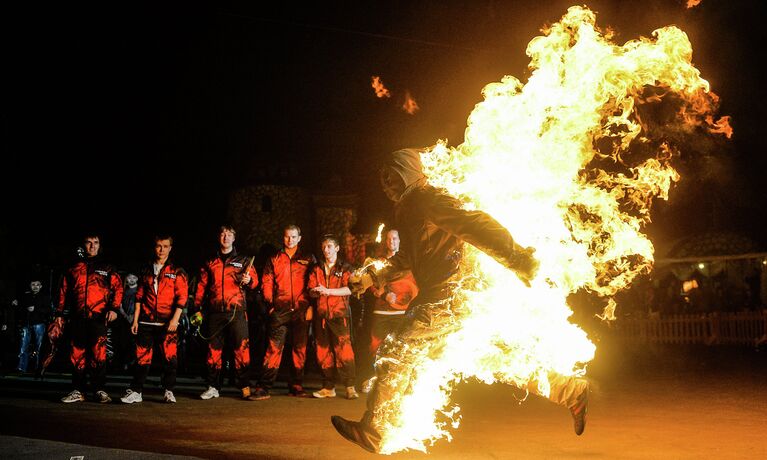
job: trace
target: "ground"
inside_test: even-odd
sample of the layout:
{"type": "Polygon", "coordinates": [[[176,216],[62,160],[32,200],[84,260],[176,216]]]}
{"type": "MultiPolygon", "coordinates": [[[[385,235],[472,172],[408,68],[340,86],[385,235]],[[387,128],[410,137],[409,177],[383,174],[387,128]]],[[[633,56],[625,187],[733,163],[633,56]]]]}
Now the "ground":
{"type": "MultiPolygon", "coordinates": [[[[428,453],[410,452],[395,454],[391,458],[476,459],[544,459],[573,458],[634,459],[767,458],[767,355],[754,350],[713,348],[663,347],[622,348],[598,355],[590,371],[592,394],[587,427],[582,437],[574,435],[568,410],[532,396],[519,405],[515,398],[522,394],[505,385],[486,386],[472,381],[461,385],[455,394],[462,409],[461,427],[453,432],[453,442],[439,441],[428,453]]],[[[104,406],[93,402],[62,404],[57,400],[70,389],[64,375],[41,382],[24,377],[8,376],[0,378],[0,438],[5,446],[2,458],[64,458],[81,455],[87,458],[171,458],[178,456],[207,458],[338,459],[374,458],[337,435],[328,419],[334,414],[356,419],[364,411],[364,400],[349,401],[340,397],[330,400],[298,399],[285,395],[284,383],[270,400],[258,402],[240,401],[234,389],[226,388],[221,398],[205,402],[196,398],[202,387],[201,379],[187,378],[180,380],[177,405],[165,405],[156,384],[146,389],[144,403],[127,406],[116,402],[104,406]]],[[[112,378],[108,390],[115,399],[127,385],[127,377],[112,378]]]]}

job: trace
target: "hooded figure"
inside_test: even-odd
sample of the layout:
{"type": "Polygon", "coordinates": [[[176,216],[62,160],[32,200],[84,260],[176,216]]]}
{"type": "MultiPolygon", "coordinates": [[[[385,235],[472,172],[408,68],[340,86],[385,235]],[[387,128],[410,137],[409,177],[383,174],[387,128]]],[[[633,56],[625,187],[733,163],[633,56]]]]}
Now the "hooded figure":
{"type": "MultiPolygon", "coordinates": [[[[409,375],[430,355],[440,353],[441,338],[460,327],[457,319],[462,313],[462,304],[451,300],[451,291],[455,284],[462,255],[463,242],[471,244],[514,272],[527,285],[535,276],[540,263],[533,257],[534,249],[519,246],[505,227],[485,212],[465,210],[458,199],[428,184],[422,168],[419,149],[405,149],[392,152],[379,172],[383,191],[394,202],[395,224],[401,235],[400,251],[389,259],[390,265],[380,274],[385,280],[404,270],[412,271],[420,292],[410,305],[407,319],[401,330],[390,336],[379,349],[376,358],[376,383],[367,399],[367,410],[360,422],[349,421],[337,416],[331,417],[332,423],[342,436],[370,452],[379,452],[381,437],[390,421],[392,402],[400,399],[408,391],[409,375]]],[[[586,380],[550,374],[551,400],[570,408],[575,421],[575,434],[581,434],[584,428],[588,388],[586,380]]]]}

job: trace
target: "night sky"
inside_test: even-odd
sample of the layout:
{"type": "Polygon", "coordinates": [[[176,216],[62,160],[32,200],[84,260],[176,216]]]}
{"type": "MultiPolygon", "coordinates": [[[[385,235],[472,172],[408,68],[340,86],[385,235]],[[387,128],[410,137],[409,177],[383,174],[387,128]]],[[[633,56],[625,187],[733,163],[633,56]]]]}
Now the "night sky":
{"type": "MultiPolygon", "coordinates": [[[[481,87],[508,74],[527,79],[525,48],[543,25],[558,20],[574,2],[495,1],[389,2],[340,2],[297,7],[295,3],[266,7],[257,2],[203,4],[116,2],[80,5],[1,7],[3,62],[2,145],[3,221],[0,225],[2,276],[14,278],[16,271],[31,263],[59,264],[62,253],[72,253],[84,228],[102,231],[104,249],[115,254],[148,254],[149,238],[159,229],[175,233],[179,252],[214,241],[214,230],[225,218],[227,192],[243,185],[277,180],[323,191],[334,183],[365,198],[360,222],[373,224],[390,212],[370,163],[379,155],[401,147],[430,145],[440,138],[459,145],[472,106],[481,101],[481,87]],[[392,99],[377,99],[369,83],[372,75],[379,75],[392,93],[392,99]],[[407,90],[421,107],[411,116],[399,108],[407,90]],[[287,179],[274,175],[289,170],[287,179]]],[[[620,43],[673,23],[688,33],[694,49],[693,61],[721,99],[720,114],[733,116],[734,138],[712,152],[685,160],[683,183],[672,191],[670,204],[661,204],[650,234],[662,243],[708,229],[741,231],[764,244],[765,195],[760,189],[765,179],[765,77],[763,69],[765,8],[760,1],[705,1],[689,11],[681,1],[588,1],[600,25],[613,27],[620,43]]]]}

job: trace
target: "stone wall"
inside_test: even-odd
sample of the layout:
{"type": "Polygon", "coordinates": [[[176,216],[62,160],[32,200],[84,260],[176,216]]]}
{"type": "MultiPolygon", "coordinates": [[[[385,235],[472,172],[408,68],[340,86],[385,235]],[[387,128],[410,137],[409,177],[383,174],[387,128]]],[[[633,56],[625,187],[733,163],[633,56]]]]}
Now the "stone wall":
{"type": "MultiPolygon", "coordinates": [[[[300,187],[279,185],[255,185],[241,188],[231,193],[229,201],[228,216],[237,231],[237,244],[238,250],[252,254],[256,254],[264,244],[271,244],[278,248],[282,247],[282,238],[284,225],[295,224],[302,228],[303,239],[307,240],[306,236],[307,230],[312,228],[312,222],[311,201],[306,190],[300,187]]],[[[303,243],[311,244],[311,234],[308,240],[303,243]]]]}

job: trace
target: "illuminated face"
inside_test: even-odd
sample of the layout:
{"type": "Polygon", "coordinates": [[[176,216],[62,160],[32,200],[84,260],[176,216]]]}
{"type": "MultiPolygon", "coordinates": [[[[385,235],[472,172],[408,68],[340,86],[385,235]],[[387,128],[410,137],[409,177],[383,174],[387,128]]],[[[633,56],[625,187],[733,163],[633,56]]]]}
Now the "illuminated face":
{"type": "Polygon", "coordinates": [[[39,281],[32,281],[30,284],[30,290],[35,294],[39,293],[42,287],[42,283],[39,281]]]}
{"type": "Polygon", "coordinates": [[[382,188],[387,197],[391,200],[395,202],[399,201],[405,190],[405,185],[404,181],[400,175],[390,167],[387,167],[381,170],[380,177],[382,188]]]}
{"type": "Polygon", "coordinates": [[[221,250],[225,253],[230,252],[233,247],[233,244],[235,240],[235,234],[230,230],[222,230],[219,236],[219,242],[221,250]]]}
{"type": "Polygon", "coordinates": [[[169,255],[172,249],[172,245],[169,239],[156,240],[154,249],[156,260],[165,260],[169,255]]]}
{"type": "Polygon", "coordinates": [[[99,253],[100,247],[100,241],[98,237],[87,237],[84,242],[85,250],[88,257],[95,257],[99,253]]]}
{"type": "Polygon", "coordinates": [[[390,252],[395,253],[399,250],[400,244],[400,238],[397,230],[388,230],[386,237],[386,247],[390,252]]]}
{"type": "Polygon", "coordinates": [[[283,241],[285,248],[290,249],[296,248],[301,240],[301,236],[298,231],[299,230],[293,229],[286,229],[284,232],[283,241]]]}
{"type": "Polygon", "coordinates": [[[334,241],[330,240],[324,240],[322,243],[322,249],[325,260],[332,263],[336,261],[337,257],[340,247],[334,241]]]}
{"type": "Polygon", "coordinates": [[[134,274],[128,274],[126,278],[126,282],[129,287],[134,287],[136,286],[138,281],[138,277],[134,274]]]}

